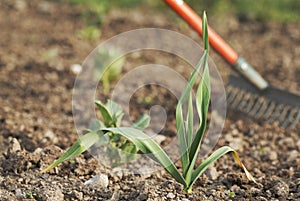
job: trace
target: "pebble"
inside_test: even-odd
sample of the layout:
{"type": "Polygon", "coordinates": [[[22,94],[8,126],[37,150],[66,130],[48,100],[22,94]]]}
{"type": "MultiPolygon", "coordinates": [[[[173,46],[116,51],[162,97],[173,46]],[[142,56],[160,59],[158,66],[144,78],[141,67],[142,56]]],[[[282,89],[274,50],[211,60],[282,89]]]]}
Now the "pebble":
{"type": "Polygon", "coordinates": [[[207,172],[209,177],[211,178],[209,179],[216,180],[219,176],[219,174],[215,167],[210,167],[207,172]]]}
{"type": "Polygon", "coordinates": [[[176,197],[173,193],[169,192],[167,195],[167,199],[168,198],[172,199],[176,197]]]}
{"type": "Polygon", "coordinates": [[[242,139],[240,138],[231,138],[233,139],[227,141],[229,141],[229,146],[238,151],[243,152],[244,150],[243,144],[244,144],[242,139]]]}
{"type": "Polygon", "coordinates": [[[46,201],[63,201],[64,199],[64,195],[60,189],[59,187],[55,188],[43,187],[44,188],[37,189],[35,193],[39,196],[40,196],[40,199],[46,201]]]}
{"type": "Polygon", "coordinates": [[[290,162],[295,160],[299,155],[299,152],[296,150],[292,150],[289,154],[289,156],[287,160],[288,161],[290,162]]]}
{"type": "Polygon", "coordinates": [[[52,130],[47,130],[44,135],[46,137],[50,139],[51,139],[54,144],[58,142],[58,139],[54,133],[55,132],[50,131],[52,130]]]}
{"type": "Polygon", "coordinates": [[[21,189],[17,189],[15,190],[15,194],[18,198],[22,198],[23,196],[22,190],[21,189]]]}
{"type": "Polygon", "coordinates": [[[299,152],[300,150],[300,140],[298,140],[296,144],[298,148],[299,152]]]}
{"type": "Polygon", "coordinates": [[[287,197],[289,193],[289,188],[288,184],[284,183],[286,182],[280,181],[275,181],[275,185],[270,189],[271,193],[277,197],[282,198],[287,198],[287,197]]]}
{"type": "Polygon", "coordinates": [[[79,64],[75,64],[71,65],[70,69],[71,67],[71,72],[75,74],[76,75],[80,73],[81,73],[82,69],[82,66],[79,64]]]}
{"type": "Polygon", "coordinates": [[[166,137],[163,135],[158,135],[160,134],[156,135],[155,134],[154,140],[159,144],[160,144],[166,140],[166,137]]]}
{"type": "Polygon", "coordinates": [[[147,200],[148,197],[146,196],[148,195],[142,194],[138,196],[137,199],[138,200],[142,201],[147,200]]]}
{"type": "Polygon", "coordinates": [[[294,148],[295,146],[295,142],[292,138],[288,137],[281,139],[278,143],[281,147],[290,148],[294,148]]]}
{"type": "Polygon", "coordinates": [[[95,185],[99,185],[100,187],[107,188],[109,183],[108,176],[104,174],[99,174],[97,175],[85,182],[84,181],[84,185],[91,185],[89,184],[95,185]]]}
{"type": "Polygon", "coordinates": [[[21,146],[17,139],[16,138],[12,138],[10,142],[9,153],[15,153],[19,151],[21,151],[21,146]]]}
{"type": "Polygon", "coordinates": [[[15,3],[14,7],[15,5],[15,7],[18,11],[22,11],[26,10],[27,6],[27,4],[25,0],[16,0],[15,3]]]}
{"type": "Polygon", "coordinates": [[[277,152],[273,151],[269,151],[268,154],[268,158],[272,161],[274,161],[278,159],[278,157],[277,152]]]}
{"type": "Polygon", "coordinates": [[[82,192],[74,191],[74,193],[77,199],[79,200],[83,200],[83,193],[82,192]]]}

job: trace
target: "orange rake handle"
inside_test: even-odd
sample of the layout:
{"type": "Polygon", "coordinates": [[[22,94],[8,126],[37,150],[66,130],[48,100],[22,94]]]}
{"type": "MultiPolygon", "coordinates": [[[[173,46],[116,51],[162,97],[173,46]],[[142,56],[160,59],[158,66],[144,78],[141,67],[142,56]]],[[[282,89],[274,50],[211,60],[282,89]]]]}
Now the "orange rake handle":
{"type": "MultiPolygon", "coordinates": [[[[202,36],[202,20],[197,13],[194,12],[185,2],[176,0],[165,0],[166,3],[183,18],[186,22],[202,36]]],[[[209,41],[211,45],[219,54],[223,56],[226,61],[230,64],[235,65],[238,59],[238,54],[210,27],[208,25],[208,29],[209,41]]]]}
{"type": "MultiPolygon", "coordinates": [[[[268,83],[261,77],[259,73],[255,71],[251,65],[246,62],[243,58],[239,56],[237,52],[230,47],[212,28],[208,26],[209,41],[212,47],[230,64],[240,73],[259,89],[262,90],[268,87],[268,83]]],[[[182,0],[163,0],[175,11],[195,30],[202,36],[202,20],[197,13],[196,13],[182,0]]]]}

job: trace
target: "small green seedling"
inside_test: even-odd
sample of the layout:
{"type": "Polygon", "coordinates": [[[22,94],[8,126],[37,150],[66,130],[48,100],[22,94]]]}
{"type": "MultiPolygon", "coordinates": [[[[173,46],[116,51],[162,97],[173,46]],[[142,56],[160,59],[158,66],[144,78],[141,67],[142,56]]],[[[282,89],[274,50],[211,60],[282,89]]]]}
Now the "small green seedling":
{"type": "Polygon", "coordinates": [[[98,51],[95,57],[94,72],[94,80],[97,81],[101,81],[103,86],[103,90],[104,94],[108,94],[109,92],[111,82],[114,81],[119,78],[120,75],[122,71],[123,67],[125,63],[125,57],[123,56],[118,58],[114,62],[114,59],[120,55],[120,53],[118,49],[111,47],[106,49],[102,48],[101,48],[96,51],[98,51]]]}
{"type": "Polygon", "coordinates": [[[92,40],[99,39],[101,35],[101,30],[95,26],[93,25],[85,27],[83,29],[79,30],[77,34],[78,36],[79,37],[83,39],[92,40]]]}
{"type": "MultiPolygon", "coordinates": [[[[62,162],[70,159],[74,157],[79,155],[88,149],[93,145],[101,146],[105,145],[106,150],[104,151],[110,161],[110,166],[114,167],[123,164],[127,163],[132,160],[137,158],[138,155],[136,154],[138,150],[136,146],[122,135],[111,132],[105,132],[105,136],[102,130],[106,128],[116,128],[120,127],[121,121],[124,114],[120,105],[110,100],[109,99],[105,105],[100,101],[94,101],[99,110],[101,114],[102,120],[94,120],[91,124],[90,128],[83,131],[83,136],[76,142],[56,161],[47,168],[42,172],[47,172],[58,165],[62,162]]],[[[150,121],[150,117],[146,114],[142,114],[132,125],[133,128],[142,130],[149,126],[150,121]]]]}
{"type": "Polygon", "coordinates": [[[208,109],[210,100],[210,79],[208,65],[208,53],[209,47],[208,38],[207,21],[205,13],[203,15],[203,40],[205,49],[203,55],[195,69],[191,75],[185,88],[178,102],[176,110],[176,123],[182,169],[178,169],[170,158],[162,148],[150,137],[142,131],[149,124],[149,116],[140,119],[130,127],[119,127],[118,124],[121,113],[117,112],[120,108],[116,110],[118,106],[109,101],[106,106],[99,102],[96,102],[102,115],[104,124],[99,125],[99,129],[94,131],[90,130],[84,135],[60,158],[42,172],[46,172],[65,160],[78,155],[90,147],[97,142],[105,142],[105,139],[113,139],[116,135],[121,142],[113,141],[113,143],[121,144],[129,142],[133,144],[135,148],[145,154],[149,154],[150,158],[161,164],[164,168],[175,180],[183,185],[185,191],[192,194],[192,187],[195,182],[211,164],[227,153],[231,152],[239,166],[243,169],[249,180],[256,181],[242,163],[236,151],[228,146],[223,146],[215,151],[200,164],[196,165],[201,143],[206,130],[208,109]],[[196,108],[199,118],[198,127],[194,133],[194,109],[192,101],[192,90],[195,85],[197,89],[196,94],[196,108]],[[183,114],[183,104],[187,102],[187,113],[185,118],[183,114]],[[196,84],[197,79],[201,69],[203,69],[202,77],[197,86],[196,84]],[[112,113],[108,111],[114,111],[112,113]]]}
{"type": "Polygon", "coordinates": [[[226,193],[229,197],[234,198],[235,196],[235,192],[230,190],[227,190],[226,193]]]}

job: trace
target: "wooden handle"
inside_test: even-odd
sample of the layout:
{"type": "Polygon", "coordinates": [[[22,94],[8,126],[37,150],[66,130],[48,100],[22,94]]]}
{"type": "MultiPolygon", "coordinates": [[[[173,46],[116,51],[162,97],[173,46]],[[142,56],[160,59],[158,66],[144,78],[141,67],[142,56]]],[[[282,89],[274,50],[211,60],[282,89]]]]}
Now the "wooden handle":
{"type": "MultiPolygon", "coordinates": [[[[202,36],[202,20],[197,13],[194,12],[184,1],[180,0],[164,0],[167,4],[183,18],[186,22],[202,36]]],[[[234,65],[236,64],[239,56],[238,56],[237,52],[230,47],[212,28],[208,26],[208,29],[209,41],[212,47],[226,60],[229,64],[234,65]]]]}

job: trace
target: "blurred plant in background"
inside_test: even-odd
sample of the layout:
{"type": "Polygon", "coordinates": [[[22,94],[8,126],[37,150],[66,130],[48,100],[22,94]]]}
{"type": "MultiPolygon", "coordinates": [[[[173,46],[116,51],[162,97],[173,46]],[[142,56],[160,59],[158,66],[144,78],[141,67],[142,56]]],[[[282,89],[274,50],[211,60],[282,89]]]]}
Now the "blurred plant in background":
{"type": "MultiPolygon", "coordinates": [[[[220,17],[228,15],[235,15],[242,19],[250,19],[262,21],[291,22],[296,22],[300,20],[300,16],[299,12],[300,8],[300,0],[262,0],[258,1],[248,0],[213,0],[215,1],[207,0],[186,0],[185,2],[187,3],[201,14],[205,10],[212,15],[220,16],[220,17]]],[[[166,15],[177,16],[165,5],[163,0],[121,0],[64,0],[74,5],[81,6],[84,10],[82,15],[86,25],[97,27],[98,29],[106,14],[111,8],[128,9],[143,6],[149,7],[155,10],[162,10],[168,14],[166,15]]]]}
{"type": "Polygon", "coordinates": [[[300,0],[262,0],[258,1],[248,0],[216,0],[212,1],[206,0],[186,0],[185,2],[187,3],[196,10],[200,13],[204,10],[206,10],[212,15],[220,16],[220,17],[231,14],[231,15],[235,15],[241,19],[249,19],[261,21],[291,22],[296,22],[300,20],[300,13],[299,15],[300,7],[300,0]]]}
{"type": "Polygon", "coordinates": [[[99,49],[95,58],[94,71],[94,81],[101,81],[103,89],[104,94],[109,94],[110,86],[112,82],[118,79],[122,71],[122,69],[126,61],[124,56],[122,56],[118,58],[119,55],[121,55],[120,51],[118,49],[111,47],[112,48],[103,49],[99,49]]]}

